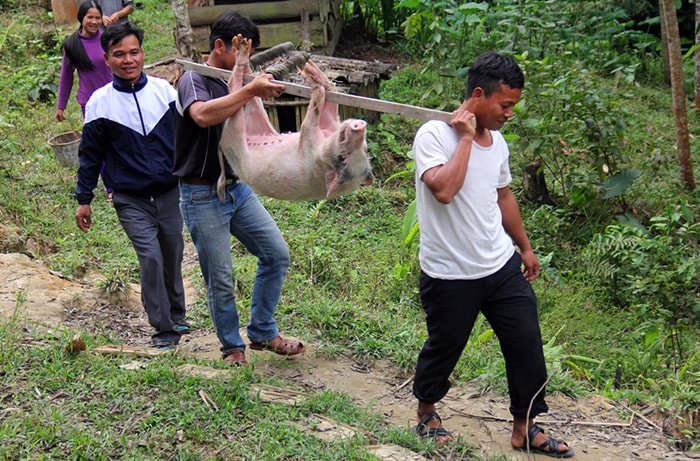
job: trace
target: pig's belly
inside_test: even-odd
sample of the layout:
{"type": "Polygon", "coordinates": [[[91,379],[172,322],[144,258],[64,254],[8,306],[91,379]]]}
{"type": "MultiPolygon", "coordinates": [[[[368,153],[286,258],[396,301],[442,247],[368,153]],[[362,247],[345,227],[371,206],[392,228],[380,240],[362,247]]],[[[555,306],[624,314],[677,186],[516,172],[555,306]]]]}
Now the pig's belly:
{"type": "Polygon", "coordinates": [[[263,143],[258,139],[248,144],[249,153],[243,158],[239,158],[234,168],[236,173],[242,181],[251,186],[257,193],[274,198],[299,201],[306,200],[317,200],[326,198],[325,170],[324,165],[315,161],[315,152],[300,152],[298,136],[282,135],[282,141],[271,139],[268,143],[263,143]]]}

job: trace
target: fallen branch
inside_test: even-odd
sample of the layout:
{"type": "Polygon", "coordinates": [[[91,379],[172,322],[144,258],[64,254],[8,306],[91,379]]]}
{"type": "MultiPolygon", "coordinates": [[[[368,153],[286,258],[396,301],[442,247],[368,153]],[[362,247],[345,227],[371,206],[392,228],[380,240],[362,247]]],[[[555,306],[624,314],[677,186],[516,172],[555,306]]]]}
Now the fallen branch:
{"type": "Polygon", "coordinates": [[[200,389],[198,392],[204,403],[208,406],[211,412],[213,406],[213,411],[219,411],[218,407],[215,402],[211,399],[205,391],[200,389]]]}
{"type": "MultiPolygon", "coordinates": [[[[556,425],[562,425],[566,424],[571,425],[587,426],[610,427],[631,427],[632,425],[635,414],[633,414],[628,423],[617,423],[607,422],[585,421],[559,420],[538,420],[538,423],[556,425]]],[[[461,411],[451,407],[447,407],[452,411],[462,416],[485,420],[511,423],[513,418],[508,418],[496,417],[488,415],[477,415],[461,411]]]]}
{"type": "Polygon", "coordinates": [[[411,377],[408,379],[400,385],[395,389],[396,391],[400,390],[408,385],[413,379],[413,377],[411,377]]]}
{"type": "Polygon", "coordinates": [[[662,435],[663,433],[663,429],[659,426],[638,412],[635,411],[623,404],[619,404],[627,410],[631,412],[633,416],[637,416],[638,417],[650,425],[658,430],[662,435]]]}
{"type": "Polygon", "coordinates": [[[167,350],[169,349],[159,349],[135,346],[117,345],[107,345],[103,346],[99,346],[93,349],[93,352],[110,355],[119,355],[123,354],[130,355],[134,355],[140,357],[152,357],[167,354],[175,354],[178,352],[178,348],[167,350]]]}

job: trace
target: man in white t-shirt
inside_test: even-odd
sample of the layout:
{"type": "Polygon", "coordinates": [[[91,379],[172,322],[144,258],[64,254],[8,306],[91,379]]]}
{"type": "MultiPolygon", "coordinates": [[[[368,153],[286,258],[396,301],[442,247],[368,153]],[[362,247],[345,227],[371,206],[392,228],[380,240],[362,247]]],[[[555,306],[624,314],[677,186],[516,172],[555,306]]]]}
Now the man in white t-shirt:
{"type": "Polygon", "coordinates": [[[518,205],[509,187],[511,181],[508,146],[499,130],[513,114],[513,108],[520,98],[524,84],[523,74],[514,59],[495,53],[485,53],[475,60],[468,72],[466,99],[453,114],[450,124],[438,121],[427,122],[417,132],[413,146],[416,168],[416,193],[420,226],[420,297],[426,316],[428,337],[418,357],[413,392],[418,401],[416,433],[443,443],[451,441],[453,436],[443,427],[434,405],[448,393],[450,376],[466,344],[479,312],[483,313],[498,337],[505,360],[510,398],[510,411],[514,419],[511,444],[514,448],[557,457],[573,457],[573,450],[564,442],[548,437],[534,422],[534,416],[549,411],[543,396],[547,375],[537,312],[537,300],[529,281],[538,278],[540,267],[523,226],[518,205]]]}

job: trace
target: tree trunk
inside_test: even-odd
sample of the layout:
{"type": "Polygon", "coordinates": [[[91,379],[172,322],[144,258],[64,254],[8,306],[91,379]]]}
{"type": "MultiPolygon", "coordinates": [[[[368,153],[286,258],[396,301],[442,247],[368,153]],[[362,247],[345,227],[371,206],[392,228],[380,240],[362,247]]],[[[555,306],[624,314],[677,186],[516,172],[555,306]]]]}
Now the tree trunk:
{"type": "Polygon", "coordinates": [[[699,48],[695,51],[694,55],[695,59],[695,92],[694,99],[695,107],[696,111],[700,111],[700,4],[700,0],[696,0],[695,13],[695,28],[696,26],[695,45],[699,48]]]}
{"type": "Polygon", "coordinates": [[[174,13],[176,22],[175,37],[176,46],[181,56],[189,59],[197,63],[201,63],[201,55],[194,45],[194,38],[188,12],[188,4],[187,0],[171,0],[171,7],[174,13]]]}
{"type": "Polygon", "coordinates": [[[669,51],[669,68],[671,72],[672,100],[672,107],[674,118],[677,143],[677,153],[682,183],[689,190],[694,190],[695,186],[690,150],[689,136],[684,87],[684,79],[678,23],[674,0],[660,0],[662,22],[665,26],[666,36],[665,40],[669,51]]]}
{"type": "Polygon", "coordinates": [[[660,25],[662,53],[663,70],[664,80],[665,83],[670,86],[671,84],[671,73],[669,65],[670,60],[669,57],[669,52],[667,40],[666,25],[664,20],[663,9],[663,4],[664,0],[659,0],[658,8],[659,8],[660,25]]]}
{"type": "Polygon", "coordinates": [[[523,183],[523,187],[526,198],[530,201],[540,204],[554,204],[549,194],[545,180],[544,172],[542,170],[542,161],[538,158],[529,163],[524,170],[523,183]]]}

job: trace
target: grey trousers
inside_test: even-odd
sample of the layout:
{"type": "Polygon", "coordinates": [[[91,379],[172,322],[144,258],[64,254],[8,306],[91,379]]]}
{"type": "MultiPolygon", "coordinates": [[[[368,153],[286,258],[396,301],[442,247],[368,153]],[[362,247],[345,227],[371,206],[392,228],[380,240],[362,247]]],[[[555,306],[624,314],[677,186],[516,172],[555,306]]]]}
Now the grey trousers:
{"type": "Polygon", "coordinates": [[[181,334],[173,329],[177,323],[184,321],[186,310],[181,269],[184,249],[183,230],[183,223],[179,208],[179,190],[177,186],[158,196],[148,197],[126,194],[114,190],[113,203],[119,219],[137,254],[140,268],[141,300],[147,314],[149,323],[157,331],[152,337],[154,341],[178,342],[181,334]]]}

